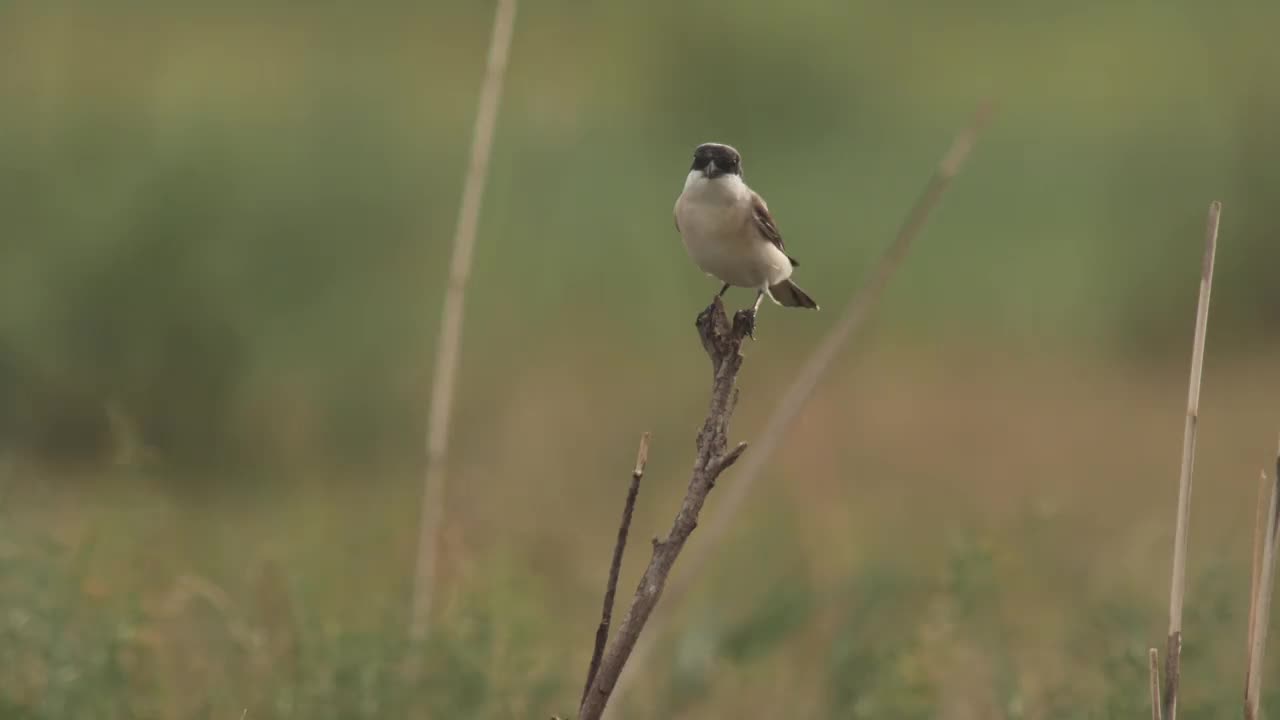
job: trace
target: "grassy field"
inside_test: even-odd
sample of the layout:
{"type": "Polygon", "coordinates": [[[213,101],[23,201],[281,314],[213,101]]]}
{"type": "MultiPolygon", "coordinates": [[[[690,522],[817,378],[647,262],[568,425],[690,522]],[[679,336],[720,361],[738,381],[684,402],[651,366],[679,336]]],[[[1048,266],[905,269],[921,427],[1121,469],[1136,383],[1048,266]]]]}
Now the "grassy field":
{"type": "Polygon", "coordinates": [[[859,718],[1132,718],[1146,713],[1146,647],[1164,643],[1177,472],[1204,210],[1212,198],[1225,203],[1201,417],[1184,658],[1184,717],[1236,717],[1242,693],[1250,536],[1257,469],[1270,462],[1279,423],[1275,199],[1280,180],[1277,8],[1261,2],[1102,4],[908,2],[854,5],[529,3],[521,9],[470,293],[445,516],[441,594],[420,680],[404,674],[428,378],[491,8],[470,3],[0,3],[0,525],[0,718],[528,718],[572,713],[580,690],[626,476],[640,431],[655,433],[620,593],[628,594],[681,497],[708,388],[691,320],[716,288],[686,261],[669,216],[694,143],[722,139],[744,151],[747,180],[767,196],[821,314],[766,308],[745,366],[734,438],[752,440],[787,381],[884,246],[953,133],[986,95],[1002,109],[877,313],[804,412],[692,595],[659,608],[672,627],[622,706],[624,719],[734,717],[859,718]]]}
{"type": "MultiPolygon", "coordinates": [[[[1163,638],[1182,382],[1181,372],[1109,369],[1011,356],[993,364],[985,354],[954,355],[945,368],[926,355],[879,350],[854,358],[808,411],[694,596],[672,608],[674,628],[628,701],[629,717],[698,717],[756,712],[802,717],[1115,717],[1142,712],[1145,648],[1163,638]]],[[[465,450],[449,496],[442,600],[425,683],[405,685],[399,670],[414,535],[415,478],[407,472],[317,469],[309,477],[203,477],[198,489],[173,490],[174,478],[136,471],[51,478],[30,467],[11,467],[10,479],[26,479],[5,499],[6,715],[17,717],[225,717],[247,707],[259,717],[537,717],[572,708],[585,660],[636,419],[617,420],[619,438],[579,443],[600,419],[582,383],[607,366],[654,373],[622,355],[608,352],[581,366],[531,369],[513,393],[512,407],[492,417],[487,449],[465,450]],[[551,397],[572,410],[550,429],[541,410],[551,397]]],[[[1184,712],[1195,718],[1231,715],[1239,699],[1254,472],[1264,459],[1271,402],[1254,388],[1280,382],[1273,362],[1214,362],[1208,371],[1188,607],[1184,712]]],[[[641,388],[618,390],[606,403],[655,419],[656,446],[634,529],[637,541],[624,568],[625,590],[643,567],[645,538],[663,531],[678,500],[699,398],[693,378],[672,393],[685,407],[645,414],[645,405],[663,405],[641,388]]],[[[771,398],[747,378],[738,433],[750,438],[771,398]]]]}

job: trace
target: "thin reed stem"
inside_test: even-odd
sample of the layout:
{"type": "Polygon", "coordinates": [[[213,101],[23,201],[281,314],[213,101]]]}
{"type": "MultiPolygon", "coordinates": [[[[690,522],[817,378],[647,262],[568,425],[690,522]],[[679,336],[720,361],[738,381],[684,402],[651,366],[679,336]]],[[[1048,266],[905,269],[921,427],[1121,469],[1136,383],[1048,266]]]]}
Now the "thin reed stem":
{"type": "Polygon", "coordinates": [[[1177,701],[1180,682],[1180,660],[1182,640],[1182,617],[1186,583],[1186,566],[1193,471],[1204,355],[1221,205],[1219,201],[1213,201],[1209,207],[1193,345],[1179,484],[1178,504],[1170,597],[1170,620],[1166,660],[1163,706],[1164,715],[1167,720],[1177,720],[1177,701]]]}
{"type": "Polygon", "coordinates": [[[1267,633],[1274,588],[1276,558],[1280,551],[1280,452],[1276,460],[1275,476],[1266,508],[1266,525],[1260,543],[1255,542],[1255,555],[1258,559],[1251,596],[1249,626],[1249,657],[1246,669],[1245,705],[1245,720],[1257,720],[1260,716],[1260,704],[1267,633]]]}
{"type": "Polygon", "coordinates": [[[432,383],[426,442],[426,457],[409,636],[412,644],[419,644],[427,637],[437,570],[437,546],[442,520],[446,481],[448,440],[461,346],[466,289],[470,273],[479,218],[514,26],[517,0],[498,0],[475,122],[468,164],[455,232],[432,383]]]}
{"type": "Polygon", "coordinates": [[[1149,683],[1150,697],[1152,720],[1162,720],[1161,711],[1161,700],[1158,651],[1156,648],[1149,648],[1149,683]]]}

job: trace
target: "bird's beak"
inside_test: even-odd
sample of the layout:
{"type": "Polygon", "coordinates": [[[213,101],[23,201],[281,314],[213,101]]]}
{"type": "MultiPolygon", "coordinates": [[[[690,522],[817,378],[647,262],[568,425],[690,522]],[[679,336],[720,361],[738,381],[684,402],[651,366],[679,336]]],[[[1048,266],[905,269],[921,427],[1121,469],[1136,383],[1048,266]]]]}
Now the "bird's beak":
{"type": "Polygon", "coordinates": [[[710,161],[704,171],[705,176],[710,179],[713,179],[723,174],[723,171],[717,167],[714,161],[710,161]]]}

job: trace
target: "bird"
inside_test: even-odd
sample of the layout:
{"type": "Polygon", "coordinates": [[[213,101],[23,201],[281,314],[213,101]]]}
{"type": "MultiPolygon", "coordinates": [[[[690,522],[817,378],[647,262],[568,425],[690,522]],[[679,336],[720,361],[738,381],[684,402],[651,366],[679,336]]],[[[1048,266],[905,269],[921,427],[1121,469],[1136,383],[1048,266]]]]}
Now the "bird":
{"type": "Polygon", "coordinates": [[[758,294],[748,316],[751,329],[762,300],[766,295],[778,305],[819,310],[818,304],[790,279],[799,262],[787,253],[782,237],[764,199],[744,183],[742,157],[734,147],[719,143],[702,143],[695,148],[692,163],[674,207],[675,226],[691,259],[704,272],[724,283],[716,297],[721,298],[731,286],[755,289],[758,294]]]}

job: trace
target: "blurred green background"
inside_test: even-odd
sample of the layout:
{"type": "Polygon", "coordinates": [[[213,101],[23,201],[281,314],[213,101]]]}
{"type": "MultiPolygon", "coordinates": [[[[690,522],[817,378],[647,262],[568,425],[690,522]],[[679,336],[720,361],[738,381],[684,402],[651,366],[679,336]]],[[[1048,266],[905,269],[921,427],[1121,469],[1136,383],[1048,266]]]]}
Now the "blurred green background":
{"type": "Polygon", "coordinates": [[[987,96],[1001,108],[873,319],[822,384],[692,595],[659,609],[674,622],[619,709],[623,718],[1105,718],[1145,712],[1145,648],[1163,643],[1178,462],[1205,211],[1211,198],[1225,202],[1205,380],[1191,549],[1182,707],[1189,718],[1234,716],[1241,696],[1251,528],[1258,468],[1269,461],[1277,429],[1280,191],[1280,7],[1264,2],[881,2],[527,2],[520,8],[467,307],[434,627],[419,682],[403,674],[428,391],[449,252],[492,16],[488,2],[0,1],[0,717],[24,718],[510,718],[572,713],[580,690],[619,508],[638,433],[652,429],[655,441],[621,585],[625,597],[681,498],[706,395],[706,363],[690,325],[717,287],[688,262],[670,219],[695,144],[728,141],[744,153],[747,181],[767,197],[820,314],[765,307],[744,371],[734,436],[748,440],[888,241],[954,133],[987,96]]]}

